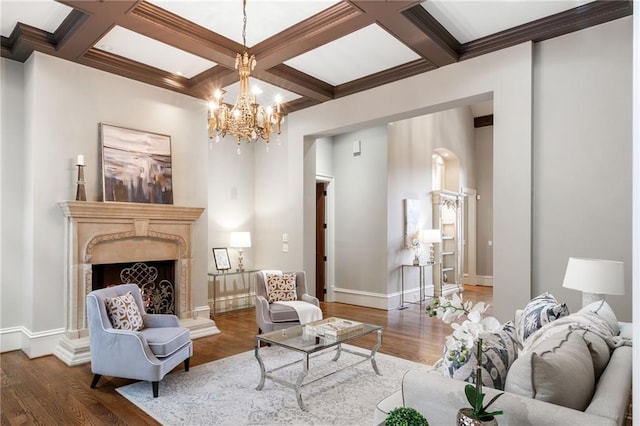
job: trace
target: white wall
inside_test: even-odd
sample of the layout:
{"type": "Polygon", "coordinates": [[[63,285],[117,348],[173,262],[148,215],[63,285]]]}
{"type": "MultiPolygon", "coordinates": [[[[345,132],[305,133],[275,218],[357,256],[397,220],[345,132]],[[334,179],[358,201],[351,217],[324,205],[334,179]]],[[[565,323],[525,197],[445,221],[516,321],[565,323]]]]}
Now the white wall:
{"type": "MultiPolygon", "coordinates": [[[[21,307],[22,303],[22,257],[24,244],[21,235],[23,223],[22,212],[24,182],[21,177],[24,154],[23,134],[24,100],[24,91],[23,64],[2,58],[0,62],[0,91],[1,95],[0,128],[0,240],[1,245],[0,268],[0,299],[1,303],[0,330],[8,329],[22,325],[21,307]]],[[[4,342],[4,335],[2,346],[15,347],[19,342],[4,342]]]]}
{"type": "Polygon", "coordinates": [[[631,90],[632,74],[632,18],[628,17],[540,43],[534,48],[534,63],[533,226],[533,293],[539,294],[549,289],[559,298],[568,302],[571,312],[581,308],[581,293],[561,288],[568,257],[573,256],[619,260],[625,262],[626,296],[606,296],[620,320],[631,321],[631,250],[632,236],[630,232],[631,214],[632,138],[631,90]]]}
{"type": "Polygon", "coordinates": [[[334,175],[333,168],[333,138],[319,138],[315,141],[316,159],[316,173],[318,176],[331,177],[334,175]]]}
{"type": "Polygon", "coordinates": [[[386,223],[387,219],[387,135],[386,126],[378,126],[340,135],[334,138],[332,162],[334,174],[335,214],[335,297],[338,302],[348,300],[354,293],[349,290],[362,292],[385,293],[387,285],[386,275],[387,241],[386,223]],[[353,141],[361,141],[361,155],[353,156],[353,141]]]}
{"type": "Polygon", "coordinates": [[[255,182],[254,167],[256,150],[265,150],[266,146],[262,141],[257,144],[244,142],[240,146],[240,154],[237,154],[238,145],[234,137],[227,136],[218,142],[210,141],[208,153],[208,218],[208,269],[211,273],[216,271],[211,248],[217,247],[227,247],[232,269],[236,269],[238,258],[237,248],[229,248],[230,231],[251,231],[252,247],[244,249],[243,256],[243,263],[246,270],[252,269],[255,264],[255,251],[261,242],[255,231],[254,224],[255,194],[255,182]]]}
{"type": "MultiPolygon", "coordinates": [[[[633,314],[633,337],[636,342],[640,341],[640,290],[640,243],[640,13],[634,13],[633,18],[633,94],[633,136],[632,165],[633,169],[632,194],[633,201],[632,214],[632,241],[632,261],[633,267],[632,286],[633,314]]],[[[633,369],[633,406],[640,407],[640,369],[636,364],[633,369]]],[[[640,345],[633,346],[633,360],[640,360],[640,345]]],[[[636,410],[636,420],[638,411],[636,410]]]]}
{"type": "MultiPolygon", "coordinates": [[[[34,356],[45,354],[30,352],[33,340],[55,338],[65,326],[64,249],[64,219],[57,202],[75,198],[76,154],[84,154],[86,161],[87,198],[92,201],[101,199],[98,127],[100,122],[171,135],[173,168],[174,205],[207,207],[207,161],[206,104],[198,100],[35,52],[24,64],[25,91],[24,136],[22,140],[4,140],[4,125],[2,144],[11,143],[24,146],[24,161],[14,166],[23,173],[11,178],[24,181],[23,204],[10,206],[10,215],[22,214],[24,225],[20,237],[23,247],[20,281],[2,282],[3,296],[10,293],[13,297],[2,299],[2,314],[14,312],[17,306],[22,308],[20,323],[27,338],[25,352],[34,356]],[[22,289],[22,302],[15,295],[15,288],[22,289]]],[[[207,212],[193,228],[193,305],[198,308],[207,304],[207,212]]],[[[9,123],[15,133],[19,134],[22,122],[9,123]]]]}
{"type": "Polygon", "coordinates": [[[475,129],[475,157],[477,184],[476,186],[477,194],[481,198],[476,202],[477,210],[477,222],[476,226],[477,232],[476,246],[477,246],[476,269],[477,275],[489,277],[493,275],[493,246],[489,246],[489,241],[493,241],[493,126],[488,126],[475,129]]]}
{"type": "Polygon", "coordinates": [[[315,190],[315,171],[309,176],[301,169],[304,163],[303,159],[316,136],[344,133],[351,130],[417,116],[491,99],[493,93],[495,114],[505,118],[496,122],[494,140],[496,159],[495,179],[503,184],[494,187],[496,203],[509,205],[509,212],[496,212],[494,222],[498,229],[494,237],[496,249],[494,255],[500,274],[495,274],[495,312],[498,317],[505,320],[512,317],[514,306],[523,305],[529,299],[530,285],[530,225],[531,199],[530,195],[531,137],[531,44],[524,44],[455,64],[433,71],[293,113],[289,117],[289,155],[299,160],[289,159],[290,171],[306,178],[290,195],[295,198],[294,207],[303,220],[304,232],[296,236],[304,246],[304,262],[300,263],[310,276],[315,269],[314,197],[309,197],[315,190]]]}

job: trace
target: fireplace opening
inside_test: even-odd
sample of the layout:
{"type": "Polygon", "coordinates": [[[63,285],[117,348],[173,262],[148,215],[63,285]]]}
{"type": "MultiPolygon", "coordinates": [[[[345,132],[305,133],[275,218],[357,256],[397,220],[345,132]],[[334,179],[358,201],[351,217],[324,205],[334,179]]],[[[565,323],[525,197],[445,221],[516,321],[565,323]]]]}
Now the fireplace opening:
{"type": "Polygon", "coordinates": [[[128,283],[137,284],[141,291],[146,312],[156,314],[175,314],[175,260],[167,261],[153,261],[129,263],[92,264],[92,290],[128,283]]]}

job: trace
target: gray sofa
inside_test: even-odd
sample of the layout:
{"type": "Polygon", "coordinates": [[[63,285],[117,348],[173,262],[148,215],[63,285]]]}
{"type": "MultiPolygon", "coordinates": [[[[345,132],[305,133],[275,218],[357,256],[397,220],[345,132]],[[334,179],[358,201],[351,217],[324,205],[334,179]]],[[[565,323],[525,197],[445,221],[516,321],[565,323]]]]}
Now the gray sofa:
{"type": "MultiPolygon", "coordinates": [[[[631,393],[632,371],[632,347],[624,344],[613,348],[607,363],[602,365],[592,393],[589,389],[587,405],[583,411],[507,391],[492,406],[491,410],[503,410],[504,414],[497,418],[499,425],[621,425],[625,423],[625,414],[631,393]]],[[[374,415],[374,424],[378,425],[383,423],[387,415],[393,408],[401,406],[413,407],[423,414],[431,426],[454,424],[458,409],[468,406],[464,393],[465,382],[445,377],[442,372],[435,368],[430,371],[408,371],[402,379],[401,389],[378,403],[374,415]]],[[[620,338],[632,339],[632,327],[630,323],[618,323],[620,338]]],[[[573,394],[581,391],[579,381],[568,380],[566,384],[569,393],[573,394]]],[[[484,387],[487,401],[501,391],[484,387]]],[[[507,384],[514,364],[507,374],[507,384]]],[[[559,339],[561,333],[557,333],[555,339],[559,339]]]]}

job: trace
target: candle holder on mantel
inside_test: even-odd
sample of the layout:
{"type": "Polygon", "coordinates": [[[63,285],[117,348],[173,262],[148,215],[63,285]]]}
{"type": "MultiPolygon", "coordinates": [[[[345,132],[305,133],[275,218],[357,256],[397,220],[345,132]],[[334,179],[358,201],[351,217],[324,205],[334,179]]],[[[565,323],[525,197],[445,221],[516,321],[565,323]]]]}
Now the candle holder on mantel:
{"type": "Polygon", "coordinates": [[[76,195],[76,200],[79,201],[86,201],[85,183],[84,174],[84,165],[82,164],[77,164],[78,170],[77,186],[76,195]]]}

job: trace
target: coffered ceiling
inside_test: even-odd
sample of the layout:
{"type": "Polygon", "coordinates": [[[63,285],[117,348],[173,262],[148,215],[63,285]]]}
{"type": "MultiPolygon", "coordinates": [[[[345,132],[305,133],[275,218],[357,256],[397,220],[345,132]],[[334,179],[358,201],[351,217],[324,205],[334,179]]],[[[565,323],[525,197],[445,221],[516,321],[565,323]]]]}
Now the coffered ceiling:
{"type": "MultiPolygon", "coordinates": [[[[632,14],[632,1],[544,0],[467,0],[389,1],[283,0],[279,1],[247,0],[247,21],[246,42],[248,51],[256,56],[257,65],[252,74],[252,83],[262,91],[258,101],[269,104],[278,93],[284,99],[286,113],[368,89],[527,41],[541,41],[632,14]]],[[[2,57],[25,62],[34,50],[201,99],[210,100],[216,87],[226,89],[225,101],[234,104],[236,98],[238,75],[234,68],[236,53],[243,51],[241,0],[102,0],[0,0],[2,57]]]]}

